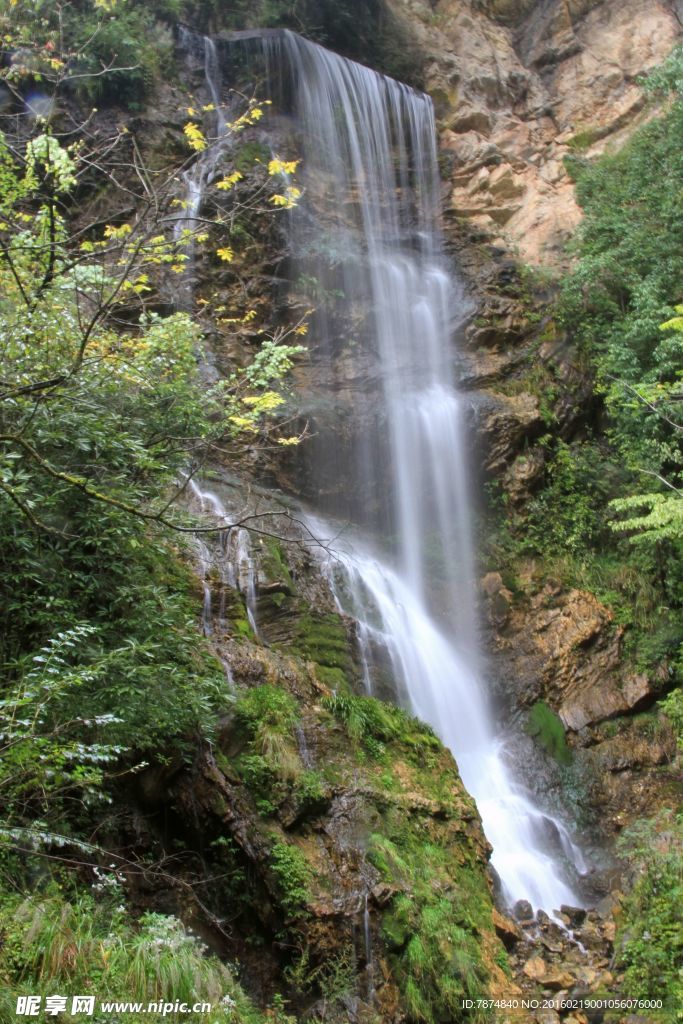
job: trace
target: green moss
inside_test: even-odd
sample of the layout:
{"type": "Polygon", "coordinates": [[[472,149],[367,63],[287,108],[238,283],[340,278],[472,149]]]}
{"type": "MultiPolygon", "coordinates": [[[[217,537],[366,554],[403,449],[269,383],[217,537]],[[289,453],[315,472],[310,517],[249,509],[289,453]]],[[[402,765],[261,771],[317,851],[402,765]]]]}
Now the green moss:
{"type": "Polygon", "coordinates": [[[590,148],[600,137],[600,130],[596,128],[586,127],[575,133],[566,143],[568,149],[574,153],[582,153],[590,148]]]}
{"type": "Polygon", "coordinates": [[[369,859],[388,882],[402,884],[404,892],[396,896],[382,920],[382,935],[389,949],[394,974],[401,989],[411,1020],[430,1022],[445,1020],[459,1021],[484,1019],[462,1009],[462,1000],[484,996],[487,977],[481,951],[482,931],[490,930],[491,906],[487,886],[480,865],[472,863],[467,841],[431,841],[417,823],[395,818],[387,817],[385,833],[372,835],[369,859]]]}
{"type": "Polygon", "coordinates": [[[237,636],[253,639],[254,634],[248,619],[244,618],[238,618],[236,619],[232,619],[230,623],[232,630],[237,636]]]}
{"type": "MultiPolygon", "coordinates": [[[[292,576],[281,544],[275,538],[265,538],[260,553],[260,560],[262,569],[268,578],[281,581],[289,593],[293,595],[296,590],[292,576]]],[[[284,601],[285,594],[277,595],[284,601]]]]}
{"type": "Polygon", "coordinates": [[[243,597],[240,592],[233,588],[225,587],[222,592],[223,612],[231,632],[235,636],[254,640],[253,631],[248,619],[246,606],[243,597]]]}
{"type": "Polygon", "coordinates": [[[316,678],[324,685],[336,692],[348,692],[349,688],[348,679],[346,674],[342,669],[329,667],[316,664],[315,669],[316,678]]]}
{"type": "Polygon", "coordinates": [[[337,669],[350,675],[353,673],[353,664],[345,626],[340,616],[334,613],[320,614],[308,610],[298,618],[293,638],[289,646],[293,652],[307,661],[312,661],[325,668],[337,669]]]}
{"type": "Polygon", "coordinates": [[[566,742],[565,730],[559,717],[550,709],[546,703],[541,701],[536,703],[531,709],[526,727],[528,733],[537,740],[551,756],[561,764],[566,765],[570,764],[572,760],[572,753],[566,742]]]}

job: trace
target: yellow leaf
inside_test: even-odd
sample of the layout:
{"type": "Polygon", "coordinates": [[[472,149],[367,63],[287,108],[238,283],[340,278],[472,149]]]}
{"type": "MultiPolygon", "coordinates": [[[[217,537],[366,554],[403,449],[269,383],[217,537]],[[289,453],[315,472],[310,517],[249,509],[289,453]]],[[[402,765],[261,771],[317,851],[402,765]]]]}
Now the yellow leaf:
{"type": "Polygon", "coordinates": [[[300,336],[305,336],[308,332],[308,328],[309,330],[308,324],[302,324],[295,328],[294,333],[300,336]]]}
{"type": "Polygon", "coordinates": [[[230,175],[217,182],[216,187],[220,190],[228,191],[240,180],[244,177],[240,172],[236,171],[230,175]]]}
{"type": "Polygon", "coordinates": [[[118,227],[111,225],[107,225],[104,230],[104,237],[108,239],[121,239],[132,233],[132,228],[130,224],[125,223],[118,227]]]}
{"type": "Polygon", "coordinates": [[[278,158],[273,158],[268,165],[268,172],[271,176],[279,174],[292,174],[296,171],[299,161],[283,161],[278,158]]]}
{"type": "Polygon", "coordinates": [[[269,391],[257,396],[248,396],[243,399],[243,404],[253,408],[254,412],[259,413],[272,411],[280,406],[284,403],[284,399],[277,392],[269,391]]]}
{"type": "Polygon", "coordinates": [[[201,130],[198,125],[192,122],[189,122],[184,126],[183,131],[190,146],[195,151],[200,152],[207,148],[207,142],[201,130]]]}
{"type": "Polygon", "coordinates": [[[229,417],[230,422],[231,422],[240,429],[250,430],[254,431],[257,429],[252,420],[246,417],[234,415],[229,417]]]}
{"type": "Polygon", "coordinates": [[[216,254],[222,261],[227,262],[232,262],[234,258],[234,251],[229,247],[224,247],[216,250],[216,254]]]}
{"type": "Polygon", "coordinates": [[[277,443],[283,446],[291,446],[299,444],[300,440],[299,436],[288,436],[290,437],[278,438],[277,443]]]}

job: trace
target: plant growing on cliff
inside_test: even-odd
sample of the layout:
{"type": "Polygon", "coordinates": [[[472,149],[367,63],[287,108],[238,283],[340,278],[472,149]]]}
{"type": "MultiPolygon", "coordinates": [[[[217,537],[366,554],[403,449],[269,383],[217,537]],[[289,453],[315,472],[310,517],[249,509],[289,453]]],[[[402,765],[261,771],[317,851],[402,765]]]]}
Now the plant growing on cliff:
{"type": "Polygon", "coordinates": [[[255,751],[266,777],[255,778],[257,762],[255,758],[242,759],[243,766],[257,788],[262,790],[268,774],[274,778],[295,779],[301,772],[301,764],[293,742],[293,730],[297,721],[297,706],[292,696],[284,690],[272,685],[263,685],[246,691],[240,697],[235,707],[236,718],[251,738],[250,749],[255,751]]]}
{"type": "MultiPolygon", "coordinates": [[[[113,119],[76,121],[71,77],[113,73],[113,66],[86,67],[54,33],[55,6],[36,1],[1,10],[9,53],[0,70],[0,347],[0,593],[4,612],[0,626],[0,746],[4,755],[0,781],[2,856],[12,850],[16,886],[36,877],[36,862],[68,861],[75,847],[85,863],[99,854],[89,842],[94,802],[104,835],[115,782],[145,761],[182,758],[198,735],[210,736],[226,692],[225,673],[196,629],[198,603],[183,536],[197,529],[218,530],[217,523],[198,522],[173,503],[188,478],[216,448],[231,455],[245,450],[279,406],[282,380],[298,347],[268,340],[251,365],[208,387],[199,371],[202,330],[189,313],[168,314],[167,283],[180,278],[199,230],[179,218],[177,173],[185,166],[147,166],[125,125],[112,128],[113,119]],[[58,104],[67,96],[69,117],[58,104]],[[38,91],[46,102],[33,108],[38,91]]],[[[65,20],[78,11],[103,17],[104,6],[85,2],[62,5],[65,20]]],[[[117,10],[144,10],[121,0],[117,10]]]]}
{"type": "Polygon", "coordinates": [[[636,878],[624,903],[622,920],[617,941],[617,963],[624,973],[624,992],[631,998],[662,997],[669,1012],[675,1013],[683,1003],[683,981],[680,970],[683,942],[680,926],[681,911],[683,907],[683,880],[681,870],[681,856],[683,852],[683,818],[665,810],[657,819],[638,822],[625,831],[618,844],[621,853],[628,858],[636,878]]]}
{"type": "Polygon", "coordinates": [[[464,1010],[463,999],[476,999],[482,996],[487,977],[475,935],[488,925],[487,895],[476,872],[471,872],[459,853],[457,869],[452,859],[453,852],[424,838],[420,841],[408,827],[399,825],[393,836],[376,834],[371,837],[370,860],[384,878],[400,882],[404,891],[397,894],[383,920],[383,934],[392,958],[397,960],[397,971],[411,1021],[433,1022],[444,1019],[484,1021],[486,1014],[482,1009],[464,1010]]]}
{"type": "Polygon", "coordinates": [[[279,901],[287,917],[299,917],[305,912],[305,908],[310,896],[309,886],[311,879],[311,870],[304,854],[297,847],[278,840],[273,845],[270,856],[270,866],[277,880],[279,892],[279,901]]]}
{"type": "MultiPolygon", "coordinates": [[[[148,912],[133,926],[116,903],[121,893],[63,893],[55,889],[49,893],[26,898],[0,895],[0,926],[4,935],[0,953],[0,1016],[7,1021],[15,1015],[16,1001],[12,993],[52,996],[58,991],[96,991],[98,1000],[131,1000],[147,1006],[150,1001],[194,1003],[207,1001],[213,1007],[209,1013],[187,1015],[187,1020],[201,1020],[208,1024],[224,1024],[229,1009],[233,1024],[263,1024],[264,1018],[248,1001],[231,971],[207,952],[198,939],[187,931],[177,918],[148,912]]],[[[159,1012],[131,1012],[126,1015],[131,1024],[167,1019],[160,1006],[159,1012]]]]}
{"type": "Polygon", "coordinates": [[[683,394],[680,371],[683,356],[683,335],[678,328],[674,303],[683,293],[683,263],[677,233],[683,206],[683,155],[678,141],[683,123],[683,98],[679,89],[680,52],[652,80],[652,88],[671,93],[666,112],[638,129],[622,149],[578,168],[577,195],[585,214],[576,240],[579,262],[566,282],[564,293],[564,320],[594,357],[599,384],[610,417],[609,438],[623,463],[641,485],[647,476],[650,490],[635,486],[614,508],[620,512],[632,511],[634,521],[639,506],[631,501],[631,493],[641,494],[640,508],[649,510],[641,525],[651,539],[680,540],[678,502],[683,462],[679,408],[683,394]]]}

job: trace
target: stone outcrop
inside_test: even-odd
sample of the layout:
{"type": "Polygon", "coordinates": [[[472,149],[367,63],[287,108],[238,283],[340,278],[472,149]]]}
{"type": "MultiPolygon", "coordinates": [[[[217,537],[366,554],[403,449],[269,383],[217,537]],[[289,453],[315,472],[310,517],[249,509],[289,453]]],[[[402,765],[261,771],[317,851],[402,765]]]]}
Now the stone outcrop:
{"type": "Polygon", "coordinates": [[[565,591],[548,583],[539,593],[531,596],[527,605],[512,614],[508,630],[499,639],[499,649],[506,654],[515,677],[521,680],[526,701],[549,699],[568,730],[579,732],[586,726],[635,710],[652,702],[661,686],[661,682],[624,667],[624,628],[614,625],[612,614],[590,593],[574,589],[565,591]]]}
{"type": "MultiPolygon", "coordinates": [[[[536,1013],[530,1012],[529,1019],[540,1024],[587,1024],[590,1018],[581,1009],[582,1003],[601,991],[615,991],[615,977],[610,968],[613,960],[615,929],[612,915],[618,903],[612,899],[601,911],[579,912],[581,920],[576,920],[577,908],[563,907],[558,917],[560,924],[542,912],[527,923],[521,936],[510,951],[510,963],[521,989],[521,998],[531,1003],[536,1000],[540,1006],[536,1013]]],[[[514,1020],[513,1014],[507,1019],[503,1013],[501,1020],[514,1020]]]]}
{"type": "Polygon", "coordinates": [[[445,164],[449,167],[451,216],[465,220],[470,235],[519,254],[523,261],[534,264],[562,263],[566,258],[564,247],[580,216],[564,158],[577,154],[590,156],[622,141],[639,121],[648,116],[637,78],[662,61],[672,49],[682,29],[676,4],[667,0],[526,0],[522,4],[504,0],[390,0],[390,8],[407,20],[427,60],[426,87],[435,100],[445,164]]]}
{"type": "MultiPolygon", "coordinates": [[[[565,729],[566,764],[572,762],[583,793],[584,809],[591,808],[589,817],[599,822],[603,837],[622,828],[638,817],[646,817],[670,796],[675,783],[674,766],[677,745],[670,724],[657,710],[656,701],[668,684],[669,672],[666,662],[648,674],[630,666],[625,648],[626,630],[614,622],[613,614],[590,593],[550,583],[539,586],[530,567],[517,578],[517,592],[510,591],[499,572],[489,572],[481,581],[484,611],[490,627],[497,675],[505,680],[507,695],[514,708],[544,705],[554,716],[559,737],[565,729]]],[[[552,749],[553,757],[562,751],[552,749]]]]}

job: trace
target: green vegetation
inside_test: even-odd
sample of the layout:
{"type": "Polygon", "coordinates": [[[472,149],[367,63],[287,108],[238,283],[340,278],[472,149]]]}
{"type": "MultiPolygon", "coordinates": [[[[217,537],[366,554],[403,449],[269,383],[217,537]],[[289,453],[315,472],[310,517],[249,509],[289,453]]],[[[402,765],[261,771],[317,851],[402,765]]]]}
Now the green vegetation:
{"type": "Polygon", "coordinates": [[[543,701],[535,703],[530,711],[526,727],[529,734],[537,739],[540,743],[560,764],[567,765],[571,763],[572,758],[571,751],[567,744],[564,728],[560,719],[543,701]]]}
{"type": "Polygon", "coordinates": [[[103,105],[124,103],[131,109],[136,109],[159,81],[162,74],[168,74],[173,66],[173,37],[169,27],[161,24],[159,18],[167,19],[177,13],[178,5],[171,0],[146,3],[135,0],[73,0],[56,6],[51,0],[18,0],[0,8],[0,28],[11,33],[5,36],[5,45],[10,39],[13,49],[8,81],[16,84],[28,75],[39,85],[58,86],[65,96],[74,95],[82,101],[103,105]]]}
{"type": "Polygon", "coordinates": [[[630,998],[652,998],[653,991],[664,998],[668,1011],[661,1019],[673,1021],[683,1001],[683,979],[680,968],[683,951],[683,937],[679,926],[683,909],[683,874],[681,870],[683,849],[683,818],[664,811],[657,819],[639,822],[626,831],[619,841],[620,851],[629,858],[636,876],[633,885],[625,899],[617,943],[618,968],[624,972],[624,991],[630,998]]]}
{"type": "MultiPolygon", "coordinates": [[[[344,727],[349,737],[371,757],[381,763],[390,765],[391,761],[385,757],[387,743],[393,743],[395,748],[403,747],[412,760],[428,759],[429,751],[441,750],[441,744],[429,726],[413,718],[400,708],[373,698],[342,693],[323,698],[322,704],[344,727]]],[[[391,788],[394,783],[389,774],[384,784],[391,788]]]]}
{"type": "MultiPolygon", "coordinates": [[[[203,1000],[214,1005],[210,1014],[186,1014],[183,1019],[193,1021],[223,1022],[228,1008],[236,1024],[262,1024],[264,1018],[247,999],[232,972],[214,957],[207,956],[205,946],[174,917],[146,912],[134,926],[119,905],[124,896],[115,872],[100,872],[94,896],[77,890],[68,893],[53,885],[45,892],[28,897],[4,892],[0,898],[0,928],[4,937],[0,952],[0,1017],[4,1022],[14,1019],[17,995],[52,996],[61,992],[97,993],[96,1009],[91,1019],[97,1024],[111,1021],[111,1014],[99,1011],[99,1000],[128,1000],[136,1002],[186,1003],[191,1006],[203,1000]]],[[[153,1012],[126,1015],[132,1023],[178,1018],[153,1012]]],[[[63,1020],[79,1020],[83,1014],[72,1015],[70,997],[63,1020]]]]}
{"type": "MultiPolygon", "coordinates": [[[[683,260],[679,235],[683,196],[683,49],[679,49],[645,84],[662,108],[619,150],[590,161],[581,155],[597,137],[591,129],[576,133],[570,165],[584,217],[573,244],[574,267],[565,279],[554,315],[574,348],[564,367],[584,377],[592,372],[595,394],[573,434],[552,432],[539,439],[528,454],[541,474],[525,507],[500,504],[493,547],[496,567],[503,567],[511,588],[528,592],[548,586],[549,605],[556,587],[578,587],[592,593],[612,611],[616,625],[624,628],[625,661],[636,671],[647,673],[663,699],[647,714],[628,720],[629,728],[649,741],[664,727],[661,711],[669,718],[679,741],[683,722],[681,625],[683,609],[683,469],[681,403],[683,399],[683,260]]],[[[681,1002],[680,974],[681,844],[680,822],[665,808],[654,820],[637,822],[623,833],[619,846],[633,873],[627,880],[617,943],[617,971],[624,975],[619,989],[627,997],[665,996],[669,1008],[660,1019],[673,1022],[681,1002]]],[[[579,758],[572,763],[561,723],[545,703],[538,703],[530,711],[526,728],[553,757],[566,767],[566,787],[582,786],[579,758]]],[[[532,367],[513,381],[512,387],[539,395],[540,372],[532,367]]],[[[603,738],[620,736],[624,720],[600,725],[603,738]]]]}
{"type": "Polygon", "coordinates": [[[309,889],[311,870],[304,854],[297,847],[278,841],[272,846],[270,865],[276,877],[280,891],[281,905],[287,917],[300,917],[305,911],[306,904],[310,898],[309,889]]]}
{"type": "MultiPolygon", "coordinates": [[[[523,511],[502,509],[493,547],[509,576],[515,575],[520,559],[535,559],[537,577],[588,589],[613,610],[617,622],[626,627],[627,654],[638,670],[653,673],[664,664],[672,686],[681,673],[680,621],[683,604],[683,488],[680,408],[683,395],[683,320],[676,304],[683,298],[683,258],[677,238],[683,192],[683,159],[679,142],[683,119],[683,96],[680,91],[682,54],[679,50],[646,85],[665,103],[664,112],[637,130],[624,148],[592,161],[573,157],[573,172],[584,217],[573,246],[578,262],[563,284],[557,317],[575,343],[575,363],[594,375],[596,408],[604,407],[606,418],[588,423],[581,437],[567,440],[550,433],[535,443],[534,454],[543,467],[540,486],[523,511]]],[[[540,372],[532,367],[513,384],[538,395],[546,405],[545,423],[552,424],[553,391],[540,395],[535,384],[540,372]]]]}
{"type": "Polygon", "coordinates": [[[295,701],[287,691],[271,685],[264,685],[245,691],[235,704],[235,714],[238,725],[248,738],[248,747],[237,759],[236,765],[241,777],[254,796],[258,812],[266,816],[274,813],[278,804],[289,794],[292,784],[298,781],[303,771],[293,736],[293,730],[298,718],[298,709],[295,701]]]}
{"type": "MultiPolygon", "coordinates": [[[[678,143],[683,122],[683,95],[679,90],[683,51],[678,50],[650,84],[651,90],[673,92],[666,112],[638,130],[622,150],[577,168],[577,194],[585,215],[577,237],[578,265],[566,283],[564,298],[564,320],[576,333],[579,344],[592,353],[610,419],[609,436],[616,455],[639,483],[642,504],[658,505],[682,484],[679,404],[683,393],[683,339],[675,306],[683,295],[683,259],[677,241],[677,227],[682,211],[683,156],[678,143]]],[[[683,515],[678,511],[678,524],[624,522],[614,528],[637,531],[642,542],[677,541],[683,532],[683,515]]],[[[612,507],[618,512],[633,507],[622,501],[612,507]]]]}
{"type": "MultiPolygon", "coordinates": [[[[142,102],[170,52],[171,36],[160,33],[153,17],[162,6],[111,0],[54,4],[20,1],[0,9],[5,56],[0,71],[4,100],[0,117],[0,416],[0,602],[0,757],[0,987],[4,1001],[24,992],[53,995],[62,984],[107,998],[183,1000],[193,985],[196,998],[235,1000],[232,1019],[254,1024],[263,1018],[245,1001],[232,977],[172,917],[135,913],[135,898],[122,876],[115,908],[94,897],[91,881],[111,860],[107,845],[119,846],[125,788],[149,765],[160,771],[189,762],[203,742],[214,739],[219,712],[232,702],[224,670],[196,628],[201,605],[187,541],[199,525],[177,501],[182,476],[198,469],[212,445],[228,445],[235,455],[244,452],[282,400],[278,389],[298,348],[266,341],[249,365],[210,387],[201,379],[197,356],[204,343],[199,323],[188,313],[167,314],[169,282],[184,271],[190,246],[210,245],[221,264],[232,259],[224,224],[178,228],[178,177],[188,159],[159,171],[146,166],[125,125],[77,123],[79,102],[142,102]],[[21,118],[25,98],[40,92],[51,118],[21,118]]],[[[252,737],[264,770],[284,770],[287,749],[268,715],[252,737]]],[[[212,144],[197,126],[178,138],[178,153],[212,144]]],[[[228,204],[229,183],[217,181],[214,208],[228,204]]],[[[237,708],[248,732],[255,696],[237,708]]],[[[250,124],[255,105],[247,103],[233,130],[250,124]]],[[[231,854],[227,891],[241,866],[231,854]]],[[[262,168],[262,182],[275,173],[262,168]]]]}
{"type": "Polygon", "coordinates": [[[446,1019],[457,1021],[486,1019],[486,1012],[463,1009],[461,1000],[482,998],[488,975],[482,961],[481,938],[490,925],[490,898],[481,872],[462,862],[462,851],[458,848],[434,843],[395,814],[390,813],[385,817],[383,833],[372,836],[369,858],[386,880],[403,885],[403,891],[394,898],[389,911],[384,915],[382,929],[411,1020],[431,1022],[446,1019]]]}

